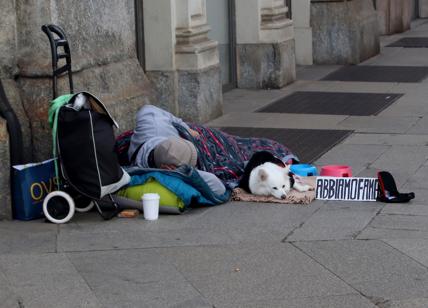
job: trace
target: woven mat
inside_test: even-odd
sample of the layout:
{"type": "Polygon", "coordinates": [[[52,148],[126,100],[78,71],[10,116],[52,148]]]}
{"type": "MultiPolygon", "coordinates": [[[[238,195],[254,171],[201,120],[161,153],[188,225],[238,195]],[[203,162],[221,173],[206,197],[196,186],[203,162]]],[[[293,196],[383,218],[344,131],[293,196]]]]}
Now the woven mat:
{"type": "Polygon", "coordinates": [[[261,196],[250,194],[239,188],[235,188],[232,193],[232,201],[257,202],[268,203],[291,204],[306,205],[311,203],[315,199],[316,195],[315,191],[316,177],[303,177],[295,180],[300,180],[301,182],[309,185],[315,189],[305,192],[299,192],[293,188],[285,199],[278,199],[271,196],[261,196]]]}

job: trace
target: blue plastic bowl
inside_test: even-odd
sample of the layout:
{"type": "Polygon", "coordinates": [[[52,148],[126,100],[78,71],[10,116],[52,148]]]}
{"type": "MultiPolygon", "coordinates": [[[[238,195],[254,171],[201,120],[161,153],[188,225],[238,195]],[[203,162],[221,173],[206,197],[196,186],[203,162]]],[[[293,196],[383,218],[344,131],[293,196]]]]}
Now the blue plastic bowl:
{"type": "Polygon", "coordinates": [[[315,166],[308,164],[293,164],[292,166],[291,164],[290,171],[293,173],[300,176],[317,176],[318,174],[317,168],[315,166]]]}

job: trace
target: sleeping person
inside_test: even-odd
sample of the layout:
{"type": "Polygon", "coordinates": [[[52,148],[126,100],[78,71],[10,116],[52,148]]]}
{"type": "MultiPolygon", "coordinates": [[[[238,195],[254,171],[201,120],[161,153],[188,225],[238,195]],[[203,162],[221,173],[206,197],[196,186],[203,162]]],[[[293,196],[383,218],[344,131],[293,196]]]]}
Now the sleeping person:
{"type": "MultiPolygon", "coordinates": [[[[198,156],[197,151],[193,143],[180,137],[179,133],[173,124],[175,124],[186,129],[189,134],[195,138],[198,138],[199,134],[188,126],[185,122],[166,111],[152,105],[144,105],[138,112],[136,118],[136,126],[132,135],[128,152],[128,156],[132,164],[144,168],[156,168],[172,170],[182,165],[189,165],[196,168],[198,156]]],[[[226,189],[221,180],[212,173],[206,172],[201,170],[197,170],[200,175],[214,193],[221,195],[225,193],[226,189]]]]}
{"type": "Polygon", "coordinates": [[[218,191],[223,191],[225,185],[230,188],[235,188],[244,173],[245,166],[255,152],[266,151],[271,153],[285,164],[298,162],[298,158],[284,145],[270,139],[262,138],[245,138],[228,134],[220,130],[202,125],[188,123],[166,111],[152,105],[145,105],[138,111],[136,119],[136,127],[132,135],[128,152],[128,156],[132,164],[145,168],[150,167],[173,169],[182,164],[187,164],[196,167],[205,181],[218,191]]]}

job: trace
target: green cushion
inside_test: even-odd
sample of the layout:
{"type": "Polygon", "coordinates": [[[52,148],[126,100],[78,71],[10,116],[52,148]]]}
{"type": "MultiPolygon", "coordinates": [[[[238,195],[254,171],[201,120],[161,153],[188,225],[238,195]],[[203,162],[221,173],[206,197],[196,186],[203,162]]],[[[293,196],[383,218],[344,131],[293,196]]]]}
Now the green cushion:
{"type": "Polygon", "coordinates": [[[159,194],[160,198],[160,202],[159,204],[161,213],[179,213],[184,211],[185,205],[181,199],[175,194],[171,191],[152,178],[151,177],[148,181],[143,184],[134,186],[130,186],[122,189],[117,193],[120,196],[133,200],[137,201],[141,201],[142,196],[146,193],[155,193],[159,194]]]}

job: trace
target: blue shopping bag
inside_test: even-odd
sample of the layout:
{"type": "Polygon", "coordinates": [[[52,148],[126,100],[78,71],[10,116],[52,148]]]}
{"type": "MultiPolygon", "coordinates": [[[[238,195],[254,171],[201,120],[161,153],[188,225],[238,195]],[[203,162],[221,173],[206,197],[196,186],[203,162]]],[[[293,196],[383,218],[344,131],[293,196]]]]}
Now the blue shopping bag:
{"type": "Polygon", "coordinates": [[[20,220],[28,220],[41,218],[44,216],[42,207],[44,198],[52,191],[57,189],[58,180],[55,175],[55,158],[38,163],[34,163],[22,165],[17,165],[13,166],[13,193],[12,197],[13,211],[14,218],[20,220]]]}

